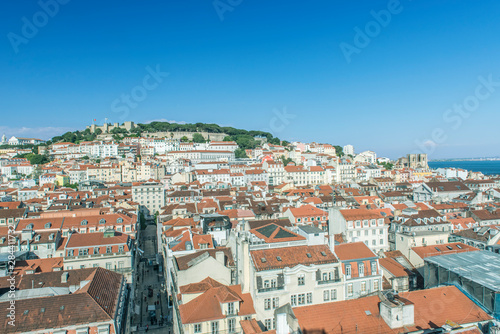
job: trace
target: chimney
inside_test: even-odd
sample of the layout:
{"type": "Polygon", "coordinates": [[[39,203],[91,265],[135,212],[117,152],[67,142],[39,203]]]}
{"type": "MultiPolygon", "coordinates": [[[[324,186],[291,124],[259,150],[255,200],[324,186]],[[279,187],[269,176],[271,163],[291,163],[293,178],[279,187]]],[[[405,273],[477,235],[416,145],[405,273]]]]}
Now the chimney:
{"type": "Polygon", "coordinates": [[[215,259],[220,263],[224,265],[225,265],[225,255],[223,251],[217,251],[215,255],[215,259]]]}
{"type": "Polygon", "coordinates": [[[400,328],[405,326],[409,326],[414,325],[414,304],[408,300],[398,296],[394,296],[391,294],[386,297],[380,294],[381,303],[380,304],[380,315],[391,329],[400,328]]]}
{"type": "Polygon", "coordinates": [[[67,272],[63,272],[61,276],[61,283],[67,283],[69,273],[67,272]]]}

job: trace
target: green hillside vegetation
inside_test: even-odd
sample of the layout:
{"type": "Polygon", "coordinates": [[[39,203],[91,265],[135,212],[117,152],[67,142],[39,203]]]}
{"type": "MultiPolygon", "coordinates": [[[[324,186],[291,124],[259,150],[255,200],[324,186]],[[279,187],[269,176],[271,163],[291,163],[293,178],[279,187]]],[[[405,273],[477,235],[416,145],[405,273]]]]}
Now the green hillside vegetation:
{"type": "MultiPolygon", "coordinates": [[[[239,145],[241,149],[252,149],[258,147],[261,141],[255,138],[265,138],[269,143],[277,145],[281,143],[280,139],[275,137],[269,132],[239,129],[231,127],[223,127],[216,124],[194,123],[196,124],[181,124],[165,122],[153,122],[146,124],[135,124],[138,126],[130,131],[120,128],[110,131],[114,139],[120,140],[124,137],[131,136],[138,137],[146,135],[147,133],[166,132],[196,132],[223,133],[227,134],[223,141],[234,141],[239,145]]],[[[89,129],[81,131],[67,132],[60,136],[53,137],[47,144],[62,142],[69,142],[78,144],[83,141],[90,141],[95,140],[102,132],[99,128],[95,133],[91,133],[89,129]]],[[[193,141],[199,143],[206,141],[200,133],[193,136],[193,141]]]]}

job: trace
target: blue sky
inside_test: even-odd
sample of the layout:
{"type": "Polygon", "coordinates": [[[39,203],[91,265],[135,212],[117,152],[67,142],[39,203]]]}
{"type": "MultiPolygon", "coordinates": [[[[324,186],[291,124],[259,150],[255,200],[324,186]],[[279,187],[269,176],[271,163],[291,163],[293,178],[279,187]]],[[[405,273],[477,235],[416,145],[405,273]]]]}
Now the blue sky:
{"type": "MultiPolygon", "coordinates": [[[[284,139],[354,145],[357,152],[370,149],[382,156],[396,158],[410,152],[424,152],[435,158],[489,156],[500,156],[498,129],[500,119],[500,46],[497,41],[500,30],[500,2],[492,0],[394,1],[325,1],[305,2],[245,0],[113,1],[60,1],[56,13],[48,16],[37,1],[8,1],[0,15],[0,28],[3,37],[0,41],[0,134],[47,138],[74,129],[82,129],[95,119],[101,124],[106,117],[109,122],[165,120],[181,122],[207,122],[249,129],[267,130],[284,139]],[[461,114],[446,110],[465,103],[468,109],[461,114]],[[156,70],[162,73],[156,82],[149,72],[156,70]],[[378,24],[373,13],[377,13],[386,20],[378,24]],[[346,44],[353,53],[345,57],[346,44]],[[127,102],[123,96],[136,96],[127,102]]],[[[54,0],[40,0],[54,10],[54,0]]]]}

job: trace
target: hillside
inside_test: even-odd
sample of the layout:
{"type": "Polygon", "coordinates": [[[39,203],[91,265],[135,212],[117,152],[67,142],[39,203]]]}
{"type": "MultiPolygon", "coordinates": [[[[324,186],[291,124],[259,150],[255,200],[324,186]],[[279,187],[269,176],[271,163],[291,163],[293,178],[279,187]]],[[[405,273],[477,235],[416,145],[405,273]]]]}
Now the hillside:
{"type": "MultiPolygon", "coordinates": [[[[275,137],[269,132],[239,129],[231,127],[223,127],[216,124],[197,123],[193,124],[183,124],[164,122],[153,122],[146,124],[136,124],[135,128],[128,131],[123,128],[116,128],[110,131],[114,139],[119,141],[125,137],[134,136],[140,137],[148,133],[165,132],[194,132],[223,133],[227,134],[223,141],[235,141],[241,149],[252,149],[257,147],[260,141],[255,138],[265,138],[268,143],[279,145],[279,144],[288,145],[286,141],[281,142],[279,138],[275,137]]],[[[48,143],[66,142],[77,143],[84,141],[90,141],[95,140],[102,131],[97,131],[93,134],[88,128],[82,131],[78,131],[68,132],[60,136],[53,137],[48,143]]],[[[193,141],[202,143],[205,139],[201,136],[193,136],[193,141]]]]}

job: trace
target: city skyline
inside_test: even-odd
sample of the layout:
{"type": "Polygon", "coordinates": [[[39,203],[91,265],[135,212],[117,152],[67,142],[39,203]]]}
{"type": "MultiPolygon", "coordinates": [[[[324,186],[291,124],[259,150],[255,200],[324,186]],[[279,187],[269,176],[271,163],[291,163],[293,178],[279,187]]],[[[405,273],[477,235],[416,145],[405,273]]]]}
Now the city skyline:
{"type": "Polygon", "coordinates": [[[5,37],[0,44],[3,98],[0,103],[2,114],[0,134],[47,138],[84,127],[95,118],[97,123],[133,121],[141,123],[157,119],[191,123],[202,122],[247,129],[269,131],[280,138],[292,141],[322,142],[340,145],[353,144],[358,151],[371,150],[394,159],[411,152],[429,153],[430,158],[462,158],[482,156],[498,156],[498,140],[491,136],[500,118],[498,113],[500,73],[496,72],[500,50],[493,42],[500,25],[496,18],[500,12],[500,4],[492,1],[477,3],[413,1],[362,1],[355,4],[322,2],[314,6],[279,2],[271,4],[234,1],[228,6],[226,2],[154,3],[147,7],[136,1],[100,3],[56,2],[43,2],[39,3],[9,3],[0,24],[5,37]]]}

